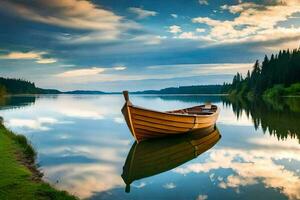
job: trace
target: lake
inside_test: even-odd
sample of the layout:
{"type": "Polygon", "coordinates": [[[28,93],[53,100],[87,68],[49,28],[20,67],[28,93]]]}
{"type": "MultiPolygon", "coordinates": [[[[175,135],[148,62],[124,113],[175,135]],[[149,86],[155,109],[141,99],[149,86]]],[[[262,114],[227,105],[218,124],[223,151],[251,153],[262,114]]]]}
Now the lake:
{"type": "Polygon", "coordinates": [[[189,140],[185,138],[180,138],[154,142],[153,146],[141,143],[137,147],[120,111],[124,103],[123,95],[45,95],[43,96],[18,96],[5,99],[1,103],[0,116],[4,117],[5,125],[15,132],[26,136],[37,151],[38,155],[37,161],[45,179],[57,188],[67,191],[81,198],[96,199],[151,199],[155,200],[164,199],[191,199],[195,200],[222,199],[300,199],[300,98],[288,98],[279,100],[275,102],[269,100],[252,102],[241,100],[230,101],[219,96],[166,96],[144,95],[131,95],[131,101],[137,105],[163,111],[194,106],[209,101],[221,107],[220,117],[217,122],[217,130],[221,137],[206,148],[200,149],[198,153],[192,155],[183,153],[176,164],[168,156],[174,148],[167,151],[160,146],[165,143],[173,147],[184,140],[185,146],[189,140]],[[156,151],[145,163],[155,167],[150,170],[133,170],[128,173],[128,165],[133,163],[132,158],[132,153],[139,154],[142,158],[145,151],[156,151]],[[125,192],[126,185],[123,179],[131,179],[130,192],[125,192]],[[161,153],[163,149],[168,154],[164,157],[161,153]],[[166,158],[159,161],[155,158],[166,158]],[[134,176],[141,179],[135,180],[134,176]],[[134,153],[131,149],[137,149],[134,153]]]}

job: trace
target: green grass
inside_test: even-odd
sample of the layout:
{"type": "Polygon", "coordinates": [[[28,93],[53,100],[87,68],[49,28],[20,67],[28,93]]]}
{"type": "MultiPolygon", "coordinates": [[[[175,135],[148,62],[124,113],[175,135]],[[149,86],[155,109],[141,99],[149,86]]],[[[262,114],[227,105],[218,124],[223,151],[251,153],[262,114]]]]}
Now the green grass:
{"type": "Polygon", "coordinates": [[[300,83],[295,83],[297,84],[292,84],[292,85],[288,87],[284,87],[284,86],[280,84],[273,87],[269,89],[264,92],[263,96],[268,98],[269,97],[273,98],[272,97],[289,96],[299,96],[300,94],[300,83]]]}
{"type": "Polygon", "coordinates": [[[48,184],[43,182],[39,180],[34,179],[34,174],[23,163],[33,163],[36,155],[34,150],[28,142],[24,136],[16,135],[10,131],[0,124],[0,200],[15,200],[19,199],[26,200],[32,200],[36,199],[49,200],[60,200],[64,199],[69,200],[77,199],[73,196],[72,196],[65,192],[56,190],[48,184]]]}
{"type": "MultiPolygon", "coordinates": [[[[300,83],[296,83],[289,86],[290,87],[286,87],[282,84],[279,84],[275,85],[271,88],[268,89],[263,92],[262,96],[264,99],[271,98],[275,98],[287,96],[300,96],[300,83]]],[[[246,87],[244,86],[239,89],[232,90],[229,92],[229,96],[233,97],[231,98],[241,97],[245,97],[250,100],[252,100],[256,98],[257,97],[261,97],[254,94],[253,91],[247,91],[246,87]]]]}

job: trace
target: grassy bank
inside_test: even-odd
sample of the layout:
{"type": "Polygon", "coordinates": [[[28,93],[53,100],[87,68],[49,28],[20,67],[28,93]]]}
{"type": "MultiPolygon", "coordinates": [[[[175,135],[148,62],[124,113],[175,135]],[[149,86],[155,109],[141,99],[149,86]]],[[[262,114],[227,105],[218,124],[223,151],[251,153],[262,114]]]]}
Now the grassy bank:
{"type": "Polygon", "coordinates": [[[263,95],[265,97],[271,97],[288,96],[300,96],[300,83],[295,83],[297,84],[292,84],[292,85],[288,87],[284,87],[284,85],[278,84],[280,85],[275,85],[275,86],[265,91],[263,95]]]}
{"type": "Polygon", "coordinates": [[[52,199],[76,199],[76,198],[63,191],[59,191],[53,188],[48,184],[43,182],[41,179],[41,173],[37,169],[34,163],[35,156],[35,152],[24,136],[16,135],[10,131],[5,128],[1,123],[1,118],[0,121],[0,188],[0,200],[14,200],[18,199],[27,200],[41,199],[45,200],[52,199]]]}
{"type": "Polygon", "coordinates": [[[271,98],[288,97],[290,96],[295,97],[299,97],[300,95],[300,83],[296,83],[294,84],[293,84],[288,87],[283,87],[285,86],[281,84],[275,85],[273,87],[266,90],[260,95],[255,94],[253,91],[248,91],[250,90],[244,89],[247,87],[243,87],[238,90],[236,89],[229,92],[229,96],[232,98],[246,98],[250,100],[251,100],[259,98],[271,98]]]}

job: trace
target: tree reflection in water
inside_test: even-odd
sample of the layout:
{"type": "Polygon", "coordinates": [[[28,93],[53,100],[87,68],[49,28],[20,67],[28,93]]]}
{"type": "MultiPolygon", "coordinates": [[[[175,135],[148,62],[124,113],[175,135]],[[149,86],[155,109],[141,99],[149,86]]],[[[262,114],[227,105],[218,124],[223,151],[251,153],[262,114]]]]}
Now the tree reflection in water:
{"type": "Polygon", "coordinates": [[[242,98],[223,98],[223,103],[226,106],[232,106],[233,111],[238,119],[242,114],[243,111],[248,117],[251,117],[256,130],[260,125],[264,133],[268,132],[271,135],[276,136],[279,140],[283,140],[289,138],[296,138],[300,141],[300,126],[299,122],[300,114],[300,103],[299,99],[295,98],[266,99],[257,99],[252,101],[242,98]]]}

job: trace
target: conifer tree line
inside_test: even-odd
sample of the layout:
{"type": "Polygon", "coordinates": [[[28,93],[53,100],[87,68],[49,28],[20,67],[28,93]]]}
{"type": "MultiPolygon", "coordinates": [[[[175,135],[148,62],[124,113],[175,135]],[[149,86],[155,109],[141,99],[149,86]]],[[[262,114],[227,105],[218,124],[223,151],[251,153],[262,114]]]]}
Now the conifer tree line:
{"type": "Polygon", "coordinates": [[[19,94],[23,93],[27,94],[34,93],[36,92],[36,88],[34,83],[20,79],[16,79],[4,78],[0,77],[0,85],[3,91],[5,91],[5,93],[12,94],[19,94]]]}
{"type": "Polygon", "coordinates": [[[272,54],[270,58],[266,55],[262,63],[257,60],[254,65],[252,71],[248,71],[246,76],[244,78],[240,72],[236,74],[233,79],[232,84],[223,84],[223,90],[227,90],[227,92],[241,95],[250,94],[257,96],[261,95],[267,90],[274,87],[288,87],[296,83],[300,83],[300,47],[299,49],[278,51],[280,52],[276,55],[272,54]]]}
{"type": "Polygon", "coordinates": [[[34,83],[32,82],[21,79],[7,78],[0,77],[0,97],[5,95],[8,94],[56,94],[61,93],[60,91],[51,89],[43,89],[36,87],[34,83]]]}
{"type": "Polygon", "coordinates": [[[148,90],[135,92],[133,93],[140,94],[218,94],[222,93],[223,87],[221,84],[219,85],[204,85],[186,86],[172,87],[166,88],[159,90],[148,90]]]}

